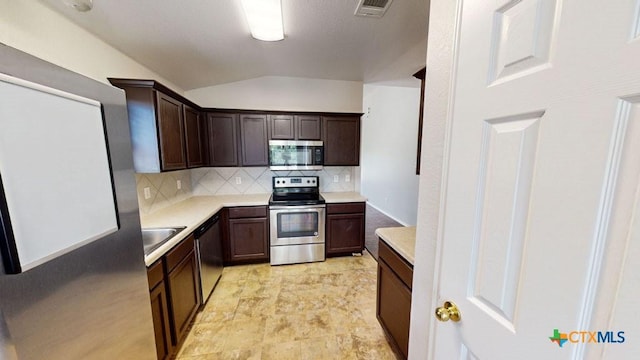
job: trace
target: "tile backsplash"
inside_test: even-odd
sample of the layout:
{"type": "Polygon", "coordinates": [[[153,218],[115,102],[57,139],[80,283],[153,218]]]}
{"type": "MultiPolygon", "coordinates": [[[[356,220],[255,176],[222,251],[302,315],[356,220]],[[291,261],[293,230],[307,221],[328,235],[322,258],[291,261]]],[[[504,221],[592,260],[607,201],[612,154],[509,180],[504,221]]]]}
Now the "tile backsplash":
{"type": "Polygon", "coordinates": [[[200,168],[191,170],[192,187],[194,195],[218,195],[268,193],[272,192],[272,176],[319,176],[321,192],[336,192],[355,191],[355,167],[326,167],[319,171],[272,171],[267,167],[221,168],[200,168]],[[336,175],[338,181],[334,182],[336,175]],[[348,176],[350,181],[345,181],[348,176]]]}
{"type": "Polygon", "coordinates": [[[320,176],[320,187],[322,192],[337,192],[358,191],[359,167],[326,167],[319,171],[272,171],[267,167],[245,167],[241,168],[225,167],[209,167],[155,174],[136,174],[138,200],[141,214],[149,214],[193,196],[269,193],[272,191],[272,176],[320,176]],[[149,198],[145,199],[144,190],[149,187],[149,198]],[[181,189],[176,188],[178,179],[181,183],[181,189]]]}
{"type": "Polygon", "coordinates": [[[140,212],[143,214],[149,214],[193,196],[191,176],[191,170],[182,170],[156,174],[136,174],[137,192],[140,212]],[[144,188],[149,188],[149,198],[145,199],[144,188]],[[177,183],[179,179],[182,189],[178,189],[177,183]]]}

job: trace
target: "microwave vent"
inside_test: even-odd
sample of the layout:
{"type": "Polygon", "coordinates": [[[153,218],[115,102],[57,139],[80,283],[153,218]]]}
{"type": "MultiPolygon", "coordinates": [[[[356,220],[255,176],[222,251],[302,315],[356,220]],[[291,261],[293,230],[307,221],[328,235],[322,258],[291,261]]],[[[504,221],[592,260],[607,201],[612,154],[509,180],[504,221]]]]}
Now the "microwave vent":
{"type": "Polygon", "coordinates": [[[393,0],[359,0],[357,7],[355,11],[355,15],[358,16],[374,17],[381,18],[386,12],[393,0]]]}

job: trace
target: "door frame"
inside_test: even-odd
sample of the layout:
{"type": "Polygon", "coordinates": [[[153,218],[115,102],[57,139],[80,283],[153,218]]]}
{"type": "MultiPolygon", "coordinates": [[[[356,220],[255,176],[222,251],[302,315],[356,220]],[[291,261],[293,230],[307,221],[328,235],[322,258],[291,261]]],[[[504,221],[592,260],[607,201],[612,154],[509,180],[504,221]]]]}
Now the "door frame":
{"type": "Polygon", "coordinates": [[[425,82],[424,114],[421,163],[421,172],[419,184],[419,191],[414,274],[408,359],[434,359],[433,345],[435,341],[435,319],[432,315],[438,301],[438,282],[443,239],[441,231],[443,222],[444,206],[444,196],[446,190],[449,147],[452,124],[456,74],[455,72],[460,28],[461,11],[463,0],[430,0],[425,82]]]}

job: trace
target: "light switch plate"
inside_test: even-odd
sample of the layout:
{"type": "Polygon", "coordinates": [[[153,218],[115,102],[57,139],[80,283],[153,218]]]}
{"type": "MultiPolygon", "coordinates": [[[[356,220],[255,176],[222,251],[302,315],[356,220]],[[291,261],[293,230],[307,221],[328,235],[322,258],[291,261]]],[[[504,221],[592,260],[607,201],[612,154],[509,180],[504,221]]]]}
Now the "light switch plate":
{"type": "Polygon", "coordinates": [[[150,199],[151,195],[150,193],[150,189],[149,187],[145,187],[143,190],[144,194],[144,199],[150,199]]]}
{"type": "Polygon", "coordinates": [[[178,190],[182,188],[181,180],[177,180],[177,188],[178,190]]]}
{"type": "Polygon", "coordinates": [[[350,176],[351,175],[347,174],[345,176],[345,182],[350,182],[350,176]]]}
{"type": "Polygon", "coordinates": [[[236,177],[235,180],[236,184],[238,184],[238,185],[242,183],[242,178],[240,177],[236,177]]]}
{"type": "Polygon", "coordinates": [[[333,182],[335,183],[339,182],[339,175],[334,175],[333,182]]]}

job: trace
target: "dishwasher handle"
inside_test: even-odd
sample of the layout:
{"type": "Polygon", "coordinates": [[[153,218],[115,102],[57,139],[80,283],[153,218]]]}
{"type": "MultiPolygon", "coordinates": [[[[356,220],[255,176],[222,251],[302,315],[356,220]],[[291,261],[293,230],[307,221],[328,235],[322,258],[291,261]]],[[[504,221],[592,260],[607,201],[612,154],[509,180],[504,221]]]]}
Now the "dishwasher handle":
{"type": "Polygon", "coordinates": [[[203,234],[219,221],[220,216],[219,215],[215,215],[209,219],[204,223],[194,232],[196,239],[200,238],[203,234]]]}

